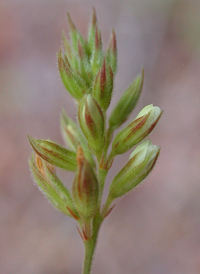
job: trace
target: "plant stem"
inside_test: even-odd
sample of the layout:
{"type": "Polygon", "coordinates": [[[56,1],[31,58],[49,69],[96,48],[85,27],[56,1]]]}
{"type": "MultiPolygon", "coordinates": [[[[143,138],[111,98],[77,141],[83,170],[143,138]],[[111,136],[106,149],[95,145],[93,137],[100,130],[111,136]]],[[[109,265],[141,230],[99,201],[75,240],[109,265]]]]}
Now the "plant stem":
{"type": "Polygon", "coordinates": [[[104,219],[100,213],[100,208],[102,195],[105,181],[108,170],[100,169],[99,168],[99,172],[98,177],[100,189],[99,206],[93,220],[92,227],[92,237],[84,242],[85,248],[85,256],[84,261],[83,270],[82,274],[90,274],[91,272],[91,270],[93,258],[94,253],[97,242],[98,235],[101,224],[103,220],[104,219]]]}
{"type": "Polygon", "coordinates": [[[84,261],[83,272],[81,273],[85,274],[89,274],[91,273],[91,269],[93,257],[94,251],[96,244],[96,238],[95,240],[93,236],[91,239],[86,241],[85,244],[85,256],[84,261]]]}
{"type": "Polygon", "coordinates": [[[107,200],[104,206],[103,207],[102,211],[102,215],[104,218],[109,210],[111,203],[112,205],[113,199],[114,198],[111,198],[108,194],[107,200]]]}
{"type": "Polygon", "coordinates": [[[83,270],[82,274],[89,274],[91,273],[91,269],[92,265],[93,257],[96,245],[98,236],[98,234],[101,224],[103,220],[102,216],[100,214],[99,209],[98,211],[94,218],[93,223],[93,234],[91,238],[84,242],[85,248],[85,256],[84,261],[83,270]]]}
{"type": "Polygon", "coordinates": [[[100,195],[99,200],[101,201],[102,196],[103,192],[103,188],[104,188],[105,181],[108,171],[108,170],[103,169],[99,168],[98,180],[99,180],[100,195]]]}
{"type": "Polygon", "coordinates": [[[109,146],[110,142],[111,143],[113,136],[114,129],[113,129],[109,127],[107,131],[107,142],[108,142],[107,146],[109,146]]]}

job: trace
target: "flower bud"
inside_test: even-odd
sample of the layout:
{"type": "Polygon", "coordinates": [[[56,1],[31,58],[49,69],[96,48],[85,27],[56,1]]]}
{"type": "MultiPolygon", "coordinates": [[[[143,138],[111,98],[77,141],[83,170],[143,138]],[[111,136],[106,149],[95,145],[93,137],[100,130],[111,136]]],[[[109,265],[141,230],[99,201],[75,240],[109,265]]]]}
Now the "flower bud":
{"type": "Polygon", "coordinates": [[[151,141],[150,140],[146,140],[139,145],[137,147],[133,152],[130,157],[128,162],[127,163],[123,168],[116,176],[112,182],[109,189],[109,194],[111,198],[112,199],[120,197],[130,191],[144,179],[150,172],[153,168],[159,155],[160,151],[160,147],[155,146],[157,145],[152,145],[151,141]]]}
{"type": "Polygon", "coordinates": [[[76,161],[76,153],[69,150],[51,141],[47,140],[33,139],[35,138],[28,137],[31,145],[35,152],[43,159],[49,163],[58,167],[71,171],[75,171],[77,166],[76,161]]]}
{"type": "Polygon", "coordinates": [[[106,59],[107,61],[110,65],[114,74],[116,73],[117,67],[117,53],[116,36],[114,30],[112,30],[111,36],[109,44],[106,55],[106,59]]]}
{"type": "Polygon", "coordinates": [[[112,147],[112,154],[115,155],[124,153],[127,151],[146,137],[153,129],[157,123],[162,113],[159,107],[155,107],[151,104],[143,108],[140,112],[136,117],[134,121],[127,126],[122,131],[118,133],[113,142],[112,147]]]}
{"type": "Polygon", "coordinates": [[[63,83],[65,87],[72,96],[78,100],[82,98],[84,94],[89,92],[89,89],[86,84],[84,80],[79,74],[74,72],[66,56],[65,55],[65,59],[63,59],[62,53],[60,48],[60,50],[58,53],[58,66],[61,78],[63,83]]]}
{"type": "Polygon", "coordinates": [[[29,162],[30,168],[37,184],[41,190],[57,209],[61,211],[65,214],[76,219],[78,219],[78,214],[74,206],[73,201],[71,195],[64,185],[62,183],[55,173],[55,169],[54,167],[43,160],[36,154],[34,159],[33,154],[29,162]]]}
{"type": "Polygon", "coordinates": [[[77,151],[77,169],[74,181],[73,186],[72,192],[75,205],[78,212],[83,219],[88,219],[93,217],[98,206],[99,188],[98,182],[95,174],[92,168],[87,160],[84,155],[81,147],[79,147],[77,151]]]}
{"type": "Polygon", "coordinates": [[[60,118],[61,128],[64,139],[69,147],[71,149],[76,152],[79,144],[80,144],[79,139],[79,135],[77,126],[66,114],[64,110],[62,110],[62,113],[60,118]]]}
{"type": "Polygon", "coordinates": [[[93,95],[102,109],[105,110],[109,107],[111,99],[113,88],[113,73],[111,67],[109,66],[106,67],[106,63],[105,59],[104,59],[102,67],[98,73],[94,81],[93,88],[93,95]]]}
{"type": "Polygon", "coordinates": [[[104,143],[104,131],[105,125],[103,112],[102,111],[96,100],[89,94],[84,97],[80,103],[78,113],[78,117],[80,125],[81,128],[85,136],[88,141],[88,144],[90,147],[94,152],[98,152],[102,150],[104,143]]]}
{"type": "Polygon", "coordinates": [[[140,96],[142,90],[144,73],[143,68],[142,70],[142,74],[136,78],[133,82],[126,90],[113,110],[109,119],[109,126],[112,131],[119,127],[122,124],[126,121],[136,105],[140,96]]]}

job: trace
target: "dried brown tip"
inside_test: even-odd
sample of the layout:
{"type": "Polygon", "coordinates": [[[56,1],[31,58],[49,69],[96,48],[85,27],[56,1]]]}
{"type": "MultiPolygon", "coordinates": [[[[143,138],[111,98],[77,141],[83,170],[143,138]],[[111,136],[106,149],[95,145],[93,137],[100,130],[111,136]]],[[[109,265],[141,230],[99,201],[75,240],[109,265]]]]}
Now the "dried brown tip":
{"type": "Polygon", "coordinates": [[[97,23],[97,18],[95,9],[93,6],[92,20],[92,25],[94,28],[97,23]]]}
{"type": "Polygon", "coordinates": [[[101,96],[102,98],[104,94],[103,93],[105,88],[106,80],[106,62],[104,57],[103,64],[101,70],[100,80],[101,92],[101,96]]]}
{"type": "Polygon", "coordinates": [[[79,171],[79,176],[81,176],[81,171],[85,165],[89,164],[88,163],[84,155],[84,153],[82,148],[79,144],[77,151],[77,156],[76,161],[77,159],[77,168],[79,171]]]}
{"type": "Polygon", "coordinates": [[[108,167],[109,170],[111,168],[114,161],[114,159],[112,159],[108,167]]]}
{"type": "Polygon", "coordinates": [[[84,240],[82,235],[78,226],[76,226],[79,233],[82,239],[83,240],[84,240]]]}
{"type": "Polygon", "coordinates": [[[39,172],[44,176],[45,176],[45,174],[42,161],[41,157],[39,157],[36,153],[35,156],[35,160],[36,166],[39,172]]]}
{"type": "Polygon", "coordinates": [[[71,209],[67,206],[66,207],[70,213],[74,218],[74,219],[78,220],[78,216],[75,215],[71,209]]]}
{"type": "Polygon", "coordinates": [[[82,164],[85,159],[84,153],[82,148],[79,144],[77,151],[77,163],[78,165],[82,165],[82,164]]]}
{"type": "Polygon", "coordinates": [[[60,46],[60,48],[57,55],[57,60],[59,69],[60,69],[64,68],[64,62],[62,54],[62,49],[60,46]]]}
{"type": "Polygon", "coordinates": [[[104,166],[103,163],[100,167],[103,169],[109,170],[112,166],[114,160],[113,158],[110,162],[109,160],[109,158],[105,164],[104,166]]]}
{"type": "Polygon", "coordinates": [[[114,204],[107,212],[104,217],[104,218],[108,216],[115,206],[117,204],[114,204]]]}
{"type": "Polygon", "coordinates": [[[110,41],[109,46],[116,55],[117,48],[116,39],[116,35],[114,29],[112,29],[110,41]]]}
{"type": "Polygon", "coordinates": [[[95,48],[98,49],[101,47],[101,33],[98,27],[97,26],[96,24],[95,31],[95,48]]]}
{"type": "Polygon", "coordinates": [[[78,39],[78,50],[80,58],[83,59],[84,57],[84,50],[81,44],[80,39],[78,39]]]}
{"type": "Polygon", "coordinates": [[[76,32],[77,30],[75,25],[72,20],[70,15],[69,12],[67,14],[69,27],[71,31],[72,31],[76,32]]]}
{"type": "Polygon", "coordinates": [[[86,235],[84,230],[83,229],[81,234],[81,232],[78,226],[77,225],[77,229],[83,241],[87,241],[88,239],[87,235],[86,235]]]}
{"type": "Polygon", "coordinates": [[[141,75],[142,81],[144,78],[144,67],[142,66],[141,75]]]}
{"type": "Polygon", "coordinates": [[[82,229],[84,240],[85,241],[89,240],[88,239],[88,235],[87,237],[86,233],[84,229],[82,229]]]}
{"type": "Polygon", "coordinates": [[[58,67],[60,71],[64,71],[63,70],[68,74],[66,75],[71,76],[71,67],[68,59],[66,55],[65,54],[63,59],[62,51],[61,47],[58,52],[57,57],[58,67]]]}
{"type": "Polygon", "coordinates": [[[106,169],[106,163],[104,166],[105,155],[103,155],[101,160],[99,168],[102,169],[106,169]]]}
{"type": "Polygon", "coordinates": [[[44,167],[45,165],[46,167],[49,171],[50,173],[54,174],[56,173],[56,169],[52,164],[45,162],[47,161],[42,160],[42,159],[39,155],[35,154],[35,162],[39,172],[45,177],[46,177],[44,167]]]}
{"type": "Polygon", "coordinates": [[[43,160],[42,159],[39,155],[35,154],[35,163],[37,168],[40,173],[41,174],[45,177],[46,177],[45,170],[44,171],[44,166],[48,169],[50,173],[55,174],[56,172],[56,168],[52,165],[43,160]]]}
{"type": "Polygon", "coordinates": [[[71,58],[71,48],[67,38],[64,31],[62,31],[62,36],[63,46],[65,53],[67,53],[71,58]]]}

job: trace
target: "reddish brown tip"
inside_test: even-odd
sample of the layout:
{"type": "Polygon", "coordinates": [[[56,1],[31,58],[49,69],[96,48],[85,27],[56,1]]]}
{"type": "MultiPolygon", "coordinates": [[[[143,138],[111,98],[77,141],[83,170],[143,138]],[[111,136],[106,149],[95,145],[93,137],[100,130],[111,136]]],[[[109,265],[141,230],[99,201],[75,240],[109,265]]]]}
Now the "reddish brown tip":
{"type": "Polygon", "coordinates": [[[79,144],[77,151],[77,165],[80,166],[84,163],[83,162],[85,159],[84,153],[82,148],[79,144]]]}
{"type": "Polygon", "coordinates": [[[83,241],[87,241],[88,239],[88,235],[87,237],[86,233],[84,229],[82,229],[83,235],[82,233],[83,237],[83,241]]]}
{"type": "Polygon", "coordinates": [[[97,26],[96,24],[95,33],[95,47],[96,49],[100,49],[101,45],[101,33],[98,27],[97,26]]]}
{"type": "Polygon", "coordinates": [[[100,80],[101,92],[101,97],[103,97],[104,93],[103,95],[106,83],[106,64],[105,57],[103,63],[101,70],[100,80]]]}
{"type": "Polygon", "coordinates": [[[95,9],[93,6],[92,20],[92,23],[93,29],[97,23],[97,18],[95,9]]]}
{"type": "Polygon", "coordinates": [[[116,37],[114,29],[112,29],[112,31],[110,41],[109,46],[114,53],[115,54],[116,54],[117,48],[116,37]]]}
{"type": "Polygon", "coordinates": [[[77,220],[79,219],[78,216],[75,215],[71,209],[67,206],[66,207],[72,216],[77,220]]]}
{"type": "Polygon", "coordinates": [[[80,58],[83,59],[84,57],[84,50],[81,44],[80,39],[78,39],[78,50],[80,58]]]}
{"type": "Polygon", "coordinates": [[[45,176],[44,169],[41,157],[36,154],[35,155],[35,160],[36,166],[39,172],[44,176],[45,176]]]}
{"type": "Polygon", "coordinates": [[[67,14],[69,27],[71,31],[76,32],[77,30],[75,25],[72,20],[70,15],[69,12],[67,14]]]}
{"type": "Polygon", "coordinates": [[[78,226],[76,226],[79,233],[82,239],[83,240],[84,240],[83,235],[82,235],[78,226]]]}
{"type": "Polygon", "coordinates": [[[117,204],[114,204],[108,211],[105,215],[104,218],[108,216],[111,212],[115,206],[117,204]]]}

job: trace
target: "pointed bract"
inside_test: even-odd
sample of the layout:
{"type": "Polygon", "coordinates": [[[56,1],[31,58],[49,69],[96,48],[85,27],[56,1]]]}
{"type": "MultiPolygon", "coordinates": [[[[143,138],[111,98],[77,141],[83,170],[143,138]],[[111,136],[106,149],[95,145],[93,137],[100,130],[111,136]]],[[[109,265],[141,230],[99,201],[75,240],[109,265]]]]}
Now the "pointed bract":
{"type": "Polygon", "coordinates": [[[35,180],[38,186],[41,190],[57,209],[61,211],[65,214],[76,219],[78,219],[78,214],[74,206],[71,195],[69,192],[57,176],[55,172],[55,168],[43,160],[36,154],[34,158],[33,154],[31,158],[29,161],[30,168],[31,170],[35,180]]]}
{"type": "Polygon", "coordinates": [[[112,144],[112,154],[115,155],[124,153],[130,149],[132,147],[144,139],[153,129],[157,123],[160,118],[162,113],[159,107],[155,107],[151,104],[143,108],[137,116],[134,121],[127,126],[120,132],[117,135],[114,140],[112,144]]]}
{"type": "Polygon", "coordinates": [[[94,8],[93,7],[93,12],[91,21],[88,32],[88,36],[87,39],[89,48],[91,53],[92,53],[92,52],[94,48],[95,35],[95,31],[97,23],[97,21],[96,12],[94,8]]]}
{"type": "Polygon", "coordinates": [[[68,58],[70,61],[72,58],[72,52],[70,44],[63,30],[62,34],[62,38],[63,46],[65,54],[68,58]]]}
{"type": "Polygon", "coordinates": [[[70,64],[69,61],[66,56],[65,56],[64,60],[62,55],[61,48],[60,51],[58,53],[58,66],[60,74],[62,80],[64,85],[68,91],[74,98],[78,99],[78,100],[82,98],[84,94],[89,92],[88,89],[88,88],[84,80],[85,79],[82,79],[80,75],[76,74],[72,69],[70,64]]]}
{"type": "Polygon", "coordinates": [[[94,81],[93,87],[93,91],[92,93],[94,97],[97,101],[100,106],[103,110],[107,110],[108,106],[109,107],[112,95],[113,87],[113,73],[111,67],[106,65],[106,62],[104,58],[103,64],[94,81]]]}
{"type": "Polygon", "coordinates": [[[98,206],[99,188],[98,182],[95,174],[92,168],[89,163],[86,159],[84,155],[83,151],[81,147],[79,147],[77,153],[77,169],[73,185],[72,192],[75,205],[78,212],[82,219],[88,219],[93,217],[98,206]]]}
{"type": "Polygon", "coordinates": [[[103,57],[102,43],[101,36],[101,32],[97,25],[95,27],[95,36],[93,45],[94,45],[91,58],[91,66],[94,77],[97,73],[100,69],[102,65],[104,56],[103,57]]]}
{"type": "Polygon", "coordinates": [[[93,97],[93,96],[89,94],[84,97],[80,103],[78,113],[78,117],[80,126],[86,138],[87,138],[88,144],[90,147],[94,152],[98,152],[102,150],[104,143],[104,136],[105,126],[104,115],[100,107],[97,102],[93,97]]]}
{"type": "Polygon", "coordinates": [[[67,14],[68,18],[68,22],[70,30],[70,34],[72,45],[73,48],[76,53],[78,53],[78,41],[79,39],[86,53],[89,54],[88,47],[88,46],[82,35],[80,33],[73,22],[69,13],[67,14]]]}
{"type": "Polygon", "coordinates": [[[75,171],[77,166],[76,161],[76,153],[69,150],[49,140],[45,140],[35,139],[31,137],[28,137],[31,145],[34,150],[41,158],[55,166],[71,171],[75,171]]]}
{"type": "Polygon", "coordinates": [[[78,147],[80,143],[79,136],[79,134],[77,126],[67,115],[63,109],[60,118],[61,128],[64,139],[66,143],[69,147],[71,149],[75,152],[76,152],[78,147]]]}
{"type": "Polygon", "coordinates": [[[138,145],[131,155],[129,160],[125,166],[123,168],[116,176],[112,182],[109,189],[109,194],[112,199],[117,198],[122,196],[130,191],[144,179],[150,172],[153,168],[155,164],[160,152],[160,148],[155,145],[152,145],[151,141],[147,140],[138,145]]]}
{"type": "Polygon", "coordinates": [[[109,44],[107,51],[106,56],[107,61],[110,65],[114,74],[116,73],[117,69],[117,50],[116,37],[115,32],[116,31],[112,30],[111,36],[109,44]]]}
{"type": "Polygon", "coordinates": [[[144,72],[142,68],[142,72],[140,77],[139,75],[133,82],[126,90],[111,113],[109,120],[109,126],[111,131],[115,130],[117,128],[123,124],[128,118],[131,113],[135,107],[137,103],[141,93],[143,84],[144,72]]]}

